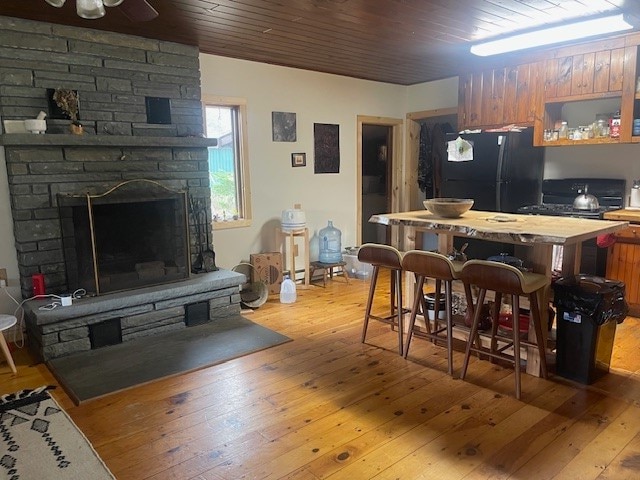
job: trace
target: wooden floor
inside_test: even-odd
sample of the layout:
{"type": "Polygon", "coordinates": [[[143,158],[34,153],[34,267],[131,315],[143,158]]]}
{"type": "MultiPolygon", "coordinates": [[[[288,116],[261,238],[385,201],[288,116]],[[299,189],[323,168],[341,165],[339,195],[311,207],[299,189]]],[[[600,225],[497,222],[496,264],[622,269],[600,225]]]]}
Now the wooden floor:
{"type": "MultiPolygon", "coordinates": [[[[618,326],[611,373],[590,387],[574,384],[555,377],[545,380],[523,374],[523,401],[514,400],[513,370],[473,358],[466,381],[447,377],[445,350],[420,339],[414,340],[408,361],[396,354],[396,337],[387,326],[373,321],[365,345],[359,341],[368,283],[355,279],[347,286],[339,276],[322,288],[298,289],[298,302],[282,306],[276,297],[246,317],[293,338],[292,342],[206,369],[162,380],[75,406],[60,388],[52,393],[81,428],[118,479],[320,479],[544,479],[640,479],[640,320],[631,317],[618,326]]],[[[42,364],[32,365],[24,349],[17,352],[18,376],[14,377],[5,364],[0,365],[0,393],[57,382],[42,364]]],[[[454,359],[458,372],[463,354],[457,353],[454,359]]]]}

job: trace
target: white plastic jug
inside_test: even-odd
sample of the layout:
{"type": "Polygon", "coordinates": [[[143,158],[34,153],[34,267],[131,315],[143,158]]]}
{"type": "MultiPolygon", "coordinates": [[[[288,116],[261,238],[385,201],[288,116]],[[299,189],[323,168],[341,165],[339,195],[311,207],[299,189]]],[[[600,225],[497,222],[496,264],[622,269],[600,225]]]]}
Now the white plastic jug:
{"type": "Polygon", "coordinates": [[[290,279],[288,275],[286,275],[281,285],[280,292],[280,302],[285,304],[294,303],[297,297],[296,290],[296,285],[294,281],[290,279]]]}

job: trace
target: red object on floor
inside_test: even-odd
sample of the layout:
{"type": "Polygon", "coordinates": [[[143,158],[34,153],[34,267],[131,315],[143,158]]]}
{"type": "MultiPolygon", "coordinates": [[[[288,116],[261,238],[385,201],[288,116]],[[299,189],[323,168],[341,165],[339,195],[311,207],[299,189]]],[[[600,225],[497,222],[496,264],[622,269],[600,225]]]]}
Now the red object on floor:
{"type": "MultiPolygon", "coordinates": [[[[512,330],[513,324],[512,314],[508,313],[500,313],[499,316],[499,327],[508,330],[512,330]]],[[[528,333],[529,327],[529,316],[525,314],[520,314],[519,323],[519,330],[522,335],[528,333]]]]}

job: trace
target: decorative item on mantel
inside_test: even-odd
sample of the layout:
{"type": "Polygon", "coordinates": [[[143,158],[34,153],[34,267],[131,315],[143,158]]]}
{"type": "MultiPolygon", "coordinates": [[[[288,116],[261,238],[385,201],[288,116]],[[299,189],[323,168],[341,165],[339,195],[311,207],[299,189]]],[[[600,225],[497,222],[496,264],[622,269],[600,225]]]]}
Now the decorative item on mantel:
{"type": "Polygon", "coordinates": [[[68,89],[63,89],[59,88],[54,91],[53,98],[55,102],[71,120],[70,129],[71,133],[80,135],[84,133],[82,124],[78,121],[79,109],[79,99],[78,94],[76,91],[68,89]]]}

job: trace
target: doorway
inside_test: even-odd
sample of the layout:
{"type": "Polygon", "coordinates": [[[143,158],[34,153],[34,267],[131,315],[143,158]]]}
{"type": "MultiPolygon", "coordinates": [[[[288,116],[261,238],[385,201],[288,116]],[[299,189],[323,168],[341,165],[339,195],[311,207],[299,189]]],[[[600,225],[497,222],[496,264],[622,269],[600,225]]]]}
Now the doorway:
{"type": "Polygon", "coordinates": [[[358,245],[369,242],[389,244],[391,239],[389,229],[385,226],[369,223],[369,218],[374,214],[398,211],[398,203],[393,194],[402,177],[401,170],[401,152],[402,120],[387,118],[358,116],[358,166],[357,179],[358,205],[357,212],[358,220],[357,239],[358,245]]]}
{"type": "Polygon", "coordinates": [[[362,237],[362,243],[388,243],[386,228],[382,225],[369,223],[368,220],[373,214],[389,212],[391,208],[389,193],[391,175],[389,157],[389,148],[392,142],[392,130],[390,126],[365,124],[362,128],[362,187],[361,192],[362,210],[361,217],[362,227],[361,231],[362,237]]]}

